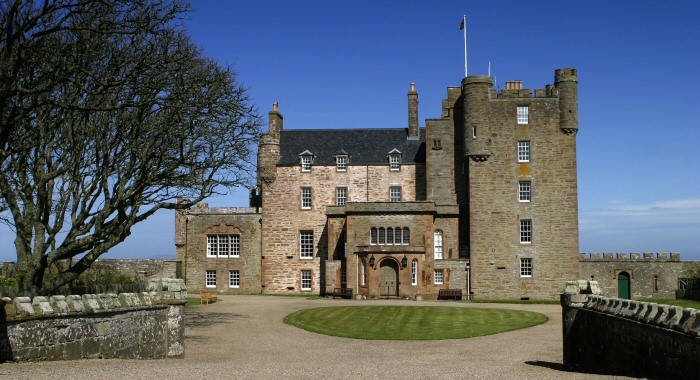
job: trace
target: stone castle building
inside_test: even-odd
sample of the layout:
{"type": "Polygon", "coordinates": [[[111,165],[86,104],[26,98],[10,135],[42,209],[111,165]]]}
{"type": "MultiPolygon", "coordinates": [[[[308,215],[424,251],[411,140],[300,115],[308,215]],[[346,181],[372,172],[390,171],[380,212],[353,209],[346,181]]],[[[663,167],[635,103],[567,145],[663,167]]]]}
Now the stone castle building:
{"type": "Polygon", "coordinates": [[[176,213],[177,258],[183,262],[182,271],[190,289],[211,288],[223,291],[327,294],[338,288],[352,289],[354,294],[369,297],[436,297],[440,289],[460,289],[465,297],[469,294],[481,299],[550,299],[558,297],[566,280],[579,277],[576,139],[578,128],[577,70],[568,68],[555,71],[554,84],[537,90],[524,89],[521,81],[508,81],[505,89],[496,90],[491,77],[473,75],[463,79],[460,87],[449,87],[438,118],[425,120],[425,128],[419,128],[418,93],[412,83],[408,96],[408,126],[388,129],[284,129],[284,119],[276,104],[269,114],[269,132],[262,136],[258,160],[258,191],[250,197],[256,208],[210,209],[204,205],[176,213]]]}

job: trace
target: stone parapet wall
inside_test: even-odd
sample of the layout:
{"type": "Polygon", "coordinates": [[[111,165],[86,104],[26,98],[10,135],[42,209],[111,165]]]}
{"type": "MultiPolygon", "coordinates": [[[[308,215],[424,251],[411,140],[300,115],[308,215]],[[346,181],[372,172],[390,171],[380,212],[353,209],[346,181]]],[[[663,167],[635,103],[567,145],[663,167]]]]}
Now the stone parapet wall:
{"type": "Polygon", "coordinates": [[[623,253],[602,253],[594,252],[592,253],[581,253],[581,261],[637,261],[641,260],[646,261],[680,261],[681,257],[680,253],[674,252],[663,252],[657,253],[649,252],[639,253],[641,252],[623,253]]]}
{"type": "Polygon", "coordinates": [[[182,266],[181,261],[177,260],[149,259],[98,259],[89,270],[102,270],[104,269],[118,271],[116,272],[136,278],[148,279],[155,278],[182,278],[181,270],[182,266]]]}
{"type": "Polygon", "coordinates": [[[578,371],[588,371],[605,374],[662,378],[696,379],[700,378],[700,367],[697,360],[700,349],[700,310],[652,303],[603,297],[592,293],[597,293],[597,283],[584,281],[568,282],[566,293],[561,295],[563,326],[563,347],[564,365],[578,371]]]}
{"type": "Polygon", "coordinates": [[[4,298],[0,299],[0,362],[17,361],[71,360],[85,358],[117,358],[150,359],[184,356],[184,323],[183,316],[187,293],[183,280],[161,279],[149,284],[150,292],[113,294],[95,294],[60,296],[47,296],[4,298]]]}
{"type": "Polygon", "coordinates": [[[681,261],[674,258],[676,254],[666,255],[660,254],[653,258],[648,254],[639,254],[633,253],[629,255],[622,255],[618,258],[608,254],[601,256],[593,254],[588,258],[580,261],[580,268],[579,275],[585,279],[597,281],[601,290],[602,295],[612,297],[620,296],[619,283],[620,273],[625,272],[629,275],[630,296],[634,299],[655,298],[675,298],[679,278],[689,278],[700,277],[700,261],[681,261]]]}

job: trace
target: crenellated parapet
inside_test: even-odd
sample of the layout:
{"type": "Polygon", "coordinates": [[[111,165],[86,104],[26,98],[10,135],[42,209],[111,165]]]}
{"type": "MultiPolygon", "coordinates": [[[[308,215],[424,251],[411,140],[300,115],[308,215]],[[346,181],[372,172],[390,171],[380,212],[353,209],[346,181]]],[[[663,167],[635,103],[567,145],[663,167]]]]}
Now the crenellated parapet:
{"type": "Polygon", "coordinates": [[[215,214],[252,214],[259,213],[259,209],[255,207],[209,207],[207,203],[199,203],[189,210],[185,210],[186,214],[194,215],[215,214]]]}
{"type": "Polygon", "coordinates": [[[633,261],[656,262],[668,262],[670,261],[677,262],[681,261],[681,254],[676,252],[657,252],[659,253],[648,252],[614,253],[606,252],[604,253],[595,252],[591,253],[580,253],[580,257],[581,261],[633,261]]]}

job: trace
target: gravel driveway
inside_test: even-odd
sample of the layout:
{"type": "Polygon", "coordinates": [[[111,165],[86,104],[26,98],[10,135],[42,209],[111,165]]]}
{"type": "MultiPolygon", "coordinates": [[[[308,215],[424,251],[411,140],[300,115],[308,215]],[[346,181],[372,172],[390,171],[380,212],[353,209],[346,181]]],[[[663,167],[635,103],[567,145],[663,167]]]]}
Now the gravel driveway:
{"type": "Polygon", "coordinates": [[[504,305],[441,301],[370,300],[362,301],[263,296],[220,296],[220,302],[186,309],[186,357],[182,359],[144,360],[85,360],[65,362],[13,363],[0,364],[0,379],[125,379],[345,379],[561,379],[613,378],[597,375],[564,371],[561,364],[561,308],[557,305],[504,305]],[[300,309],[336,305],[371,305],[435,305],[457,307],[489,307],[528,310],[546,314],[550,319],[544,325],[478,338],[435,341],[368,341],[326,336],[305,331],[282,323],[283,316],[300,309]]]}

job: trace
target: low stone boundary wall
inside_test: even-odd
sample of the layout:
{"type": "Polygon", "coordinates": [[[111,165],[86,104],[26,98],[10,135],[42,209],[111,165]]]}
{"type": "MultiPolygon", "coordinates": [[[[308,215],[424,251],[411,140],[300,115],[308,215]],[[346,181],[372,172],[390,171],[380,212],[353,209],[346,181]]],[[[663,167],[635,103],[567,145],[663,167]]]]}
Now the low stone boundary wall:
{"type": "Polygon", "coordinates": [[[567,282],[567,288],[561,298],[563,325],[563,358],[565,366],[577,370],[616,375],[628,375],[661,378],[696,379],[700,378],[700,310],[643,302],[604,297],[597,295],[597,284],[593,281],[567,282]]]}
{"type": "Polygon", "coordinates": [[[150,359],[184,356],[184,308],[187,293],[182,280],[162,279],[151,282],[149,292],[137,293],[72,295],[66,296],[4,298],[0,299],[0,362],[15,361],[69,360],[85,358],[115,358],[150,359]]]}

